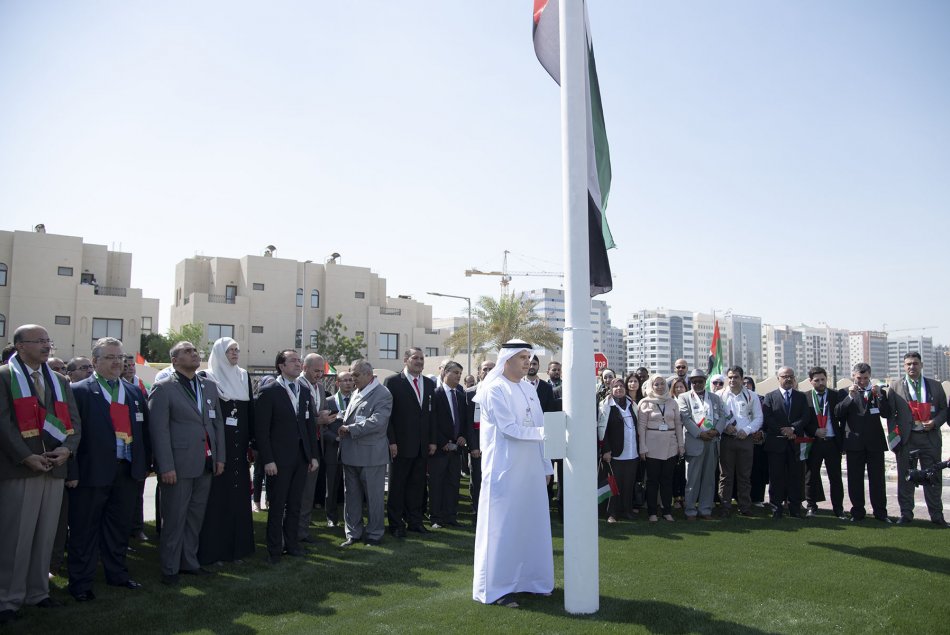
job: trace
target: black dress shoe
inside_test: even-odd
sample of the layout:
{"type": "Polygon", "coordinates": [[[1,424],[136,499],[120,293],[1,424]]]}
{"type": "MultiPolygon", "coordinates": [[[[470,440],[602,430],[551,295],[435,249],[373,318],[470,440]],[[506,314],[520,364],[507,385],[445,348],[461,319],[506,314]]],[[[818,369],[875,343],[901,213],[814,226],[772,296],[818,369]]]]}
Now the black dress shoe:
{"type": "Polygon", "coordinates": [[[783,515],[783,513],[781,509],[777,508],[773,510],[772,514],[772,518],[775,519],[782,519],[783,515]]]}
{"type": "Polygon", "coordinates": [[[179,574],[162,574],[161,579],[162,584],[174,586],[179,584],[179,574]]]}
{"type": "Polygon", "coordinates": [[[416,525],[408,527],[408,531],[416,532],[417,533],[424,534],[431,533],[429,529],[422,525],[416,525]]]}
{"type": "Polygon", "coordinates": [[[405,538],[407,535],[405,528],[398,527],[396,528],[390,528],[390,532],[394,537],[399,538],[405,538]]]}
{"type": "Polygon", "coordinates": [[[20,617],[19,611],[9,609],[0,611],[0,625],[10,623],[16,620],[20,617]]]}
{"type": "Polygon", "coordinates": [[[205,576],[214,574],[211,571],[203,567],[200,567],[196,569],[184,569],[180,570],[180,573],[186,575],[205,576]]]}
{"type": "Polygon", "coordinates": [[[119,583],[109,583],[110,586],[121,587],[128,589],[135,590],[142,588],[142,584],[130,579],[126,581],[119,583]]]}
{"type": "Polygon", "coordinates": [[[314,538],[309,535],[308,535],[301,538],[300,537],[299,542],[304,543],[309,543],[314,544],[317,542],[314,538]]]}
{"type": "Polygon", "coordinates": [[[351,538],[348,538],[338,546],[343,547],[349,547],[355,544],[357,544],[358,541],[351,538]]]}
{"type": "Polygon", "coordinates": [[[306,556],[309,552],[308,550],[301,548],[297,548],[295,549],[288,549],[284,551],[284,554],[288,555],[292,557],[302,557],[306,556]]]}
{"type": "Polygon", "coordinates": [[[379,539],[366,539],[365,544],[368,546],[372,547],[376,547],[381,546],[382,541],[379,539]]]}
{"type": "Polygon", "coordinates": [[[898,520],[896,524],[901,525],[908,525],[912,522],[912,518],[911,518],[907,516],[901,516],[898,520]]]}
{"type": "Polygon", "coordinates": [[[93,591],[88,591],[80,593],[73,595],[74,599],[78,602],[86,602],[94,600],[96,596],[93,591]]]}
{"type": "Polygon", "coordinates": [[[950,527],[945,519],[941,517],[941,518],[932,519],[931,521],[934,525],[942,528],[946,528],[950,527]]]}
{"type": "Polygon", "coordinates": [[[63,606],[63,603],[59,601],[54,598],[48,596],[33,606],[40,608],[58,608],[63,606]]]}

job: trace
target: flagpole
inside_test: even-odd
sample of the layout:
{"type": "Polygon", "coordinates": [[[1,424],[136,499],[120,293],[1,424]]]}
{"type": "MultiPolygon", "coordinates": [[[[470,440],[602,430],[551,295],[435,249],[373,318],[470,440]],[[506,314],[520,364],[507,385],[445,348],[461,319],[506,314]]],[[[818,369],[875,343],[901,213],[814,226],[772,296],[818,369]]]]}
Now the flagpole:
{"type": "Polygon", "coordinates": [[[564,605],[567,612],[574,614],[590,614],[599,610],[599,577],[597,511],[595,388],[593,376],[593,340],[590,322],[590,289],[588,216],[586,82],[586,14],[583,0],[560,0],[559,5],[562,155],[562,179],[565,281],[564,367],[567,372],[563,385],[563,406],[567,419],[567,449],[564,464],[564,605]]]}

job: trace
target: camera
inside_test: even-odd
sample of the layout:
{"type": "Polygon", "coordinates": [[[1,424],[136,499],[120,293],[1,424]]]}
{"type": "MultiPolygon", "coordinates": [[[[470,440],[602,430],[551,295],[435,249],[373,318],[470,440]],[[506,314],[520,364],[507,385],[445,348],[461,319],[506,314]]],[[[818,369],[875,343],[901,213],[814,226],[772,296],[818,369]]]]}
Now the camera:
{"type": "MultiPolygon", "coordinates": [[[[925,468],[908,470],[906,480],[912,483],[916,487],[927,484],[936,485],[940,483],[940,472],[944,469],[950,466],[950,460],[937,463],[925,468]]],[[[920,450],[914,450],[910,452],[910,457],[915,461],[920,450]]]]}

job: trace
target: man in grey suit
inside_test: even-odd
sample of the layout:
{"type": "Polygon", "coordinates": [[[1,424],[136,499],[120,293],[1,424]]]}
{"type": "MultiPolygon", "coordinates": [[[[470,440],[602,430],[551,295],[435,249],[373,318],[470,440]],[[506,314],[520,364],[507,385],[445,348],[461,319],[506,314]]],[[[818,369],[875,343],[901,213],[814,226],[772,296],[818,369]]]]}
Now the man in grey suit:
{"type": "MultiPolygon", "coordinates": [[[[922,360],[919,352],[911,351],[903,356],[905,377],[892,382],[887,392],[891,416],[887,426],[892,432],[896,426],[900,436],[900,443],[896,448],[898,471],[898,500],[901,514],[897,524],[902,525],[910,524],[913,518],[915,487],[906,477],[909,469],[916,468],[919,459],[920,466],[926,468],[941,461],[941,426],[948,420],[948,407],[947,398],[940,383],[924,377],[922,360]]],[[[936,474],[937,482],[923,485],[925,500],[932,523],[942,527],[947,527],[943,512],[941,472],[936,474]]]]}
{"type": "Polygon", "coordinates": [[[719,440],[727,422],[727,413],[721,398],[705,388],[707,379],[705,372],[697,368],[690,372],[689,379],[692,389],[677,398],[678,405],[685,435],[685,450],[687,465],[687,472],[684,507],[687,521],[697,520],[697,506],[699,516],[707,520],[711,519],[716,488],[715,473],[719,458],[719,440]]]}
{"type": "Polygon", "coordinates": [[[351,365],[351,374],[357,388],[351,399],[337,433],[339,439],[344,475],[344,514],[346,539],[340,546],[349,547],[364,537],[368,546],[379,546],[385,530],[384,521],[384,496],[386,467],[390,460],[389,443],[387,432],[393,403],[392,395],[386,387],[380,384],[373,374],[372,364],[364,360],[358,360],[351,365]],[[362,510],[365,498],[368,510],[368,521],[364,530],[362,510]]]}
{"type": "Polygon", "coordinates": [[[219,475],[224,472],[225,444],[222,413],[217,412],[219,401],[216,383],[195,374],[200,365],[200,357],[194,345],[189,342],[181,342],[172,347],[170,354],[173,371],[162,381],[155,384],[149,397],[150,424],[149,428],[156,470],[159,474],[162,524],[160,543],[160,558],[163,583],[173,585],[179,583],[178,573],[205,575],[211,573],[202,567],[197,558],[198,540],[210,489],[212,473],[219,475]]]}

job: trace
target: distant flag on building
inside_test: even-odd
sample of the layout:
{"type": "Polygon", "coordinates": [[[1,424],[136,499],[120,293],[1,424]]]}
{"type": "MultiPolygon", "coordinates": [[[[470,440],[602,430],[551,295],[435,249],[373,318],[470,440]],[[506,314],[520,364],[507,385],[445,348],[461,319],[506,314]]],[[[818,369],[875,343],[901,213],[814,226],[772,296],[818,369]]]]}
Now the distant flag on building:
{"type": "MultiPolygon", "coordinates": [[[[590,291],[592,297],[612,290],[612,278],[607,250],[615,247],[605,214],[611,183],[611,166],[602,105],[593,49],[590,27],[585,5],[585,16],[587,39],[586,85],[588,98],[586,102],[587,122],[588,221],[590,276],[590,291]]],[[[560,86],[559,0],[534,0],[533,23],[533,36],[535,52],[540,63],[560,86]]]]}
{"type": "Polygon", "coordinates": [[[722,362],[723,358],[722,351],[722,346],[718,321],[716,319],[715,324],[713,338],[710,350],[710,354],[708,359],[707,382],[707,389],[712,390],[712,377],[718,374],[722,374],[722,362]]]}

